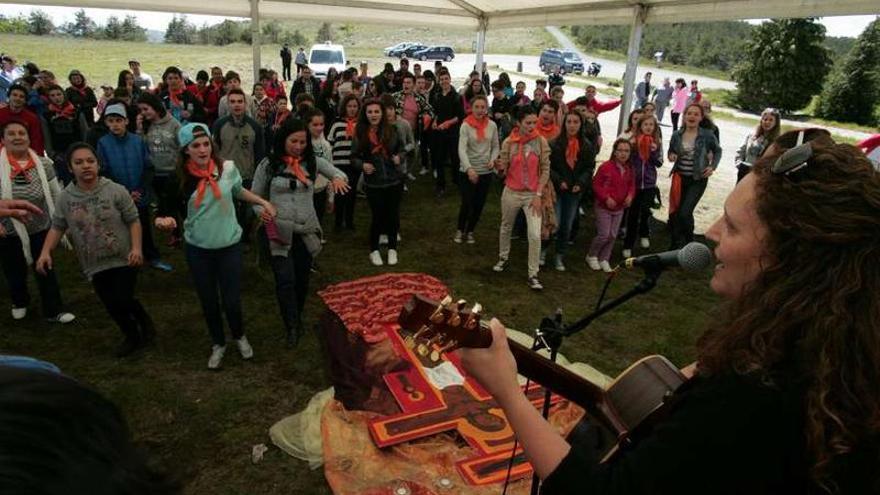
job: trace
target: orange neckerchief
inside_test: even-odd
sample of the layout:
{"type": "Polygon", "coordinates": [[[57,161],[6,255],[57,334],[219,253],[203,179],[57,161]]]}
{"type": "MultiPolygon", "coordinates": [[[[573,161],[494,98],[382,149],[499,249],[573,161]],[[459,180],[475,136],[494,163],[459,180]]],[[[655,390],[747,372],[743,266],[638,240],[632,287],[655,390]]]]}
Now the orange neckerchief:
{"type": "Polygon", "coordinates": [[[73,118],[75,114],[76,110],[71,102],[67,101],[61,106],[55,105],[54,103],[50,103],[48,107],[50,111],[56,114],[54,118],[73,118]]]}
{"type": "Polygon", "coordinates": [[[486,137],[485,132],[488,125],[489,120],[487,116],[483,116],[482,118],[477,118],[471,112],[464,120],[465,123],[469,125],[476,130],[477,136],[477,141],[483,141],[486,137]]]}
{"type": "Polygon", "coordinates": [[[387,156],[387,151],[384,144],[379,137],[377,128],[371,126],[368,132],[369,140],[372,146],[371,150],[372,154],[377,155],[387,156]]]}
{"type": "Polygon", "coordinates": [[[548,140],[554,139],[560,133],[560,129],[558,124],[554,121],[549,124],[544,124],[543,119],[539,119],[536,128],[537,133],[543,137],[548,140]]]}
{"type": "Polygon", "coordinates": [[[35,168],[36,165],[32,155],[28,151],[28,160],[23,167],[11,154],[7,148],[6,152],[8,160],[11,166],[10,179],[14,179],[16,176],[21,175],[28,179],[26,172],[31,169],[35,168]]]}
{"type": "Polygon", "coordinates": [[[182,102],[180,98],[185,91],[185,89],[173,90],[169,88],[168,91],[170,101],[174,106],[179,107],[183,107],[182,102]]]}
{"type": "Polygon", "coordinates": [[[576,165],[580,150],[580,144],[578,136],[567,136],[568,139],[565,154],[566,162],[570,169],[574,170],[576,165]]]}
{"type": "Polygon", "coordinates": [[[354,136],[356,123],[357,118],[345,118],[346,125],[345,134],[346,138],[350,139],[354,136]]]}
{"type": "Polygon", "coordinates": [[[207,186],[210,185],[215,199],[221,199],[221,191],[217,182],[217,178],[213,175],[216,169],[216,165],[212,158],[209,162],[207,168],[203,169],[198,166],[193,160],[187,160],[186,167],[188,173],[195,178],[200,179],[196,191],[195,207],[199,208],[205,194],[207,186]]]}
{"type": "Polygon", "coordinates": [[[287,165],[287,169],[301,182],[307,185],[311,183],[301,165],[301,161],[300,157],[295,157],[288,155],[283,155],[282,161],[287,165]]]}
{"type": "Polygon", "coordinates": [[[646,135],[639,135],[636,141],[637,150],[640,157],[643,163],[648,161],[650,154],[651,150],[651,146],[653,142],[653,136],[644,134],[646,135]]]}
{"type": "Polygon", "coordinates": [[[682,190],[682,179],[681,174],[677,172],[673,172],[669,196],[669,213],[670,219],[676,213],[680,205],[682,190]]]}
{"type": "Polygon", "coordinates": [[[518,129],[510,135],[509,139],[511,143],[515,143],[519,144],[518,156],[519,156],[521,160],[525,161],[525,156],[524,152],[525,144],[539,137],[540,135],[537,129],[535,129],[526,135],[522,135],[518,129]]]}

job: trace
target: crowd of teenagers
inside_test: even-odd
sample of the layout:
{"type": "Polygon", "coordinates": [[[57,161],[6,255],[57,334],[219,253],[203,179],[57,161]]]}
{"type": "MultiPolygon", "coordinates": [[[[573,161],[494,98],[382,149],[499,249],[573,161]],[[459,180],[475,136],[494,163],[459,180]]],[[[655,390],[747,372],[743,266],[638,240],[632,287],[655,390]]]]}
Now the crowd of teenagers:
{"type": "MultiPolygon", "coordinates": [[[[524,237],[528,241],[527,286],[541,291],[539,272],[551,252],[553,268],[563,272],[582,220],[592,205],[597,234],[586,246],[586,262],[592,270],[612,271],[612,251],[618,236],[623,236],[623,257],[651,246],[651,210],[658,204],[657,171],[668,158],[673,176],[669,222],[673,249],[693,240],[694,211],[721,156],[717,128],[709,118],[710,106],[694,82],[679,106],[683,86],[671,91],[650,86],[650,72],[636,89],[637,105],[624,132],[611,145],[611,159],[597,165],[596,158],[603,144],[598,114],[618,108],[620,100],[599,100],[595,86],[565,104],[563,88],[539,79],[531,95],[525,95],[525,82],[513,83],[505,72],[491,82],[485,66],[454,88],[449,70],[438,61],[430,70],[404,59],[371,77],[366,62],[318,81],[306,64],[299,64],[289,92],[275,70],[263,70],[250,92],[243,91],[239,74],[216,67],[198,71],[194,83],[179,67],[168,67],[156,84],[135,59],[119,75],[117,88],[103,87],[99,98],[79,70],[71,71],[64,90],[51,72],[4,57],[0,78],[7,87],[1,107],[0,198],[29,200],[47,212],[24,221],[7,219],[0,221],[0,255],[12,299],[13,319],[26,318],[28,307],[28,267],[34,267],[44,318],[66,324],[76,317],[65,309],[51,254],[60,242],[74,249],[100,300],[125,337],[118,354],[123,357],[150,343],[156,333],[149,313],[136,298],[137,269],[142,265],[169,272],[152,231],[168,232],[168,247],[182,247],[212,340],[209,368],[220,368],[226,347],[223,317],[243,358],[254,355],[242,324],[241,287],[243,246],[255,241],[269,257],[287,343],[294,346],[303,332],[302,314],[314,260],[326,242],[322,227],[325,212],[332,211],[336,231],[352,231],[358,199],[365,196],[371,216],[366,257],[375,266],[399,264],[401,206],[409,182],[432,173],[437,200],[444,200],[448,180],[461,192],[457,226],[449,228],[452,243],[477,244],[480,217],[493,187],[501,188],[497,272],[510,268],[511,238],[524,237]],[[660,121],[671,100],[675,130],[664,147],[660,121]]],[[[779,113],[769,109],[736,156],[742,177],[779,132],[779,113]]]]}

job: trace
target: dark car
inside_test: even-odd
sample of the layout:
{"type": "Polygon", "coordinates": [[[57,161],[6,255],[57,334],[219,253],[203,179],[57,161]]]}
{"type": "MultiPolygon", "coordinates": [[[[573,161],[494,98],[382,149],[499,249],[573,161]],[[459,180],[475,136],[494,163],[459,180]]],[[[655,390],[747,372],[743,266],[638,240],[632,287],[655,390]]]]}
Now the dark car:
{"type": "Polygon", "coordinates": [[[414,53],[428,48],[428,46],[420,43],[416,43],[411,45],[403,50],[398,51],[393,55],[399,58],[408,57],[413,57],[414,53]]]}
{"type": "Polygon", "coordinates": [[[571,73],[584,73],[584,67],[583,63],[579,56],[573,52],[556,49],[546,49],[541,54],[539,61],[539,66],[543,73],[553,73],[558,66],[562,74],[571,73]]]}
{"type": "Polygon", "coordinates": [[[411,57],[423,61],[432,59],[437,60],[452,61],[455,55],[453,49],[448,46],[433,46],[413,53],[411,57]]]}
{"type": "Polygon", "coordinates": [[[394,53],[403,50],[410,46],[416,45],[419,43],[405,42],[400,42],[390,47],[386,47],[383,51],[385,56],[396,56],[392,54],[394,53]]]}

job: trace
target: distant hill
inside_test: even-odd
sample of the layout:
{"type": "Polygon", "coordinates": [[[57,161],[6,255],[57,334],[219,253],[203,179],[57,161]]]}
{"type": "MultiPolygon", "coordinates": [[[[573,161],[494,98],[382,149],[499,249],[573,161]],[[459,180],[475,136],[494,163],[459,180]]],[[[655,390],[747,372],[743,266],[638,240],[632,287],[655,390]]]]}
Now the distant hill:
{"type": "MultiPolygon", "coordinates": [[[[655,52],[663,51],[667,62],[725,71],[729,71],[743,58],[743,47],[750,38],[754,25],[741,21],[665,24],[654,24],[646,26],[640,48],[640,56],[651,57],[655,52]]],[[[602,49],[625,54],[628,46],[629,26],[572,26],[568,28],[576,43],[585,49],[602,49]]],[[[828,37],[825,44],[833,52],[833,56],[836,61],[854,45],[855,38],[828,37]]]]}

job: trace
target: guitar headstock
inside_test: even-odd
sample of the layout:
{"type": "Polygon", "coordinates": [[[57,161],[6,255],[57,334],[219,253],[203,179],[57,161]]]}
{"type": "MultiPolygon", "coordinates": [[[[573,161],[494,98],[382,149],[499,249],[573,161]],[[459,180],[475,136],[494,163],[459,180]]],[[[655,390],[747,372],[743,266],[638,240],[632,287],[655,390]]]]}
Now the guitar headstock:
{"type": "Polygon", "coordinates": [[[492,339],[490,330],[480,325],[482,307],[478,303],[469,308],[464,300],[455,301],[448,295],[441,301],[435,301],[415,294],[403,308],[398,321],[401,327],[413,333],[405,338],[406,344],[420,355],[429,358],[433,361],[439,361],[441,354],[460,348],[485,348],[491,345],[492,339]]]}

